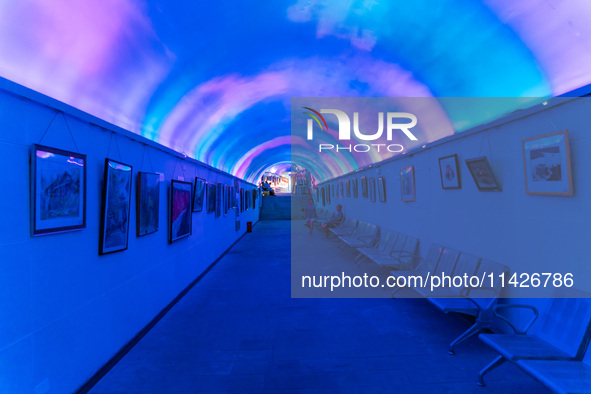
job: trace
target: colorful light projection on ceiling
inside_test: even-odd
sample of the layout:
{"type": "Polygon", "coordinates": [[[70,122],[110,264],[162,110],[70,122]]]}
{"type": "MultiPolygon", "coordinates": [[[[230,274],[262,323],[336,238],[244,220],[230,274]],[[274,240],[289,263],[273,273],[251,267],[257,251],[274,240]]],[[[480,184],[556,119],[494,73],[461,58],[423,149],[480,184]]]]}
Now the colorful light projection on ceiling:
{"type": "MultiPolygon", "coordinates": [[[[562,94],[591,82],[591,3],[586,0],[505,0],[383,1],[293,0],[289,2],[212,2],[140,0],[7,0],[0,3],[0,75],[252,182],[274,163],[292,162],[308,168],[317,179],[325,180],[365,164],[336,156],[323,162],[314,159],[315,148],[306,141],[290,141],[290,97],[468,97],[475,96],[538,97],[562,94]]],[[[440,104],[438,110],[446,121],[444,131],[425,132],[425,143],[459,131],[484,120],[473,113],[468,120],[459,112],[440,104]]]]}

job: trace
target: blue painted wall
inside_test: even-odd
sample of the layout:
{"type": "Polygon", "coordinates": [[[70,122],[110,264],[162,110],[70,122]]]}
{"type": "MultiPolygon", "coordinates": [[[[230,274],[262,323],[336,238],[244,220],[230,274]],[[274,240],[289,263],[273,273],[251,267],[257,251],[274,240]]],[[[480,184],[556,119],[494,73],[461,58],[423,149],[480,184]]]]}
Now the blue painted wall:
{"type": "MultiPolygon", "coordinates": [[[[51,99],[3,80],[0,93],[0,151],[3,167],[3,191],[0,195],[1,216],[0,227],[0,393],[65,393],[76,389],[90,377],[233,243],[244,233],[247,221],[257,222],[259,213],[257,209],[241,213],[241,231],[235,231],[234,213],[216,219],[214,214],[194,213],[192,235],[173,244],[168,243],[168,197],[170,180],[182,178],[191,182],[196,175],[211,181],[232,184],[234,178],[174,154],[156,145],[51,99]],[[29,155],[31,145],[40,141],[56,112],[52,107],[63,109],[79,151],[87,155],[87,228],[81,231],[31,238],[29,224],[29,155]],[[133,165],[135,191],[137,171],[162,172],[166,181],[161,185],[160,206],[160,227],[157,233],[139,238],[135,236],[135,198],[132,199],[129,244],[128,250],[103,256],[98,255],[101,184],[106,156],[133,165]],[[100,124],[104,129],[88,123],[100,124]]],[[[58,116],[43,138],[44,145],[72,151],[76,150],[62,116],[58,116]]],[[[250,189],[252,185],[241,182],[242,187],[250,189]]]]}

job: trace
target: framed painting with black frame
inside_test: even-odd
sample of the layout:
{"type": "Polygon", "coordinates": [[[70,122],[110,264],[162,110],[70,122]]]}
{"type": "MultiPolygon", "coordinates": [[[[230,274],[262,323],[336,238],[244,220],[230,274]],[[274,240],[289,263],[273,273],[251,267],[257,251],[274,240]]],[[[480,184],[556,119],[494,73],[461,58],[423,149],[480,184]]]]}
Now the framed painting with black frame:
{"type": "Polygon", "coordinates": [[[31,156],[31,167],[30,184],[31,198],[30,202],[31,208],[31,235],[36,236],[78,230],[86,227],[86,172],[87,162],[86,155],[39,145],[33,145],[31,156]]]}
{"type": "Polygon", "coordinates": [[[203,209],[203,205],[205,198],[206,180],[196,176],[194,184],[194,194],[192,208],[192,212],[201,212],[203,209]]]}
{"type": "Polygon", "coordinates": [[[159,211],[160,181],[160,175],[155,173],[139,172],[137,179],[136,215],[136,235],[139,237],[157,232],[159,227],[159,211]]]}
{"type": "Polygon", "coordinates": [[[216,193],[217,189],[216,184],[212,183],[207,183],[207,213],[214,213],[216,210],[216,202],[217,198],[216,193]]]}
{"type": "Polygon", "coordinates": [[[102,203],[100,234],[99,235],[99,254],[102,255],[119,251],[126,250],[128,246],[129,227],[131,198],[132,176],[133,171],[132,166],[106,158],[105,162],[102,203]]]}
{"type": "Polygon", "coordinates": [[[216,200],[215,217],[217,218],[221,216],[222,208],[223,196],[223,192],[222,183],[218,182],[216,185],[216,200]]]}
{"type": "Polygon", "coordinates": [[[362,178],[361,176],[361,181],[362,197],[364,198],[368,198],[368,182],[367,177],[363,176],[362,178]]]}
{"type": "Polygon", "coordinates": [[[178,180],[172,180],[171,183],[170,193],[169,232],[169,239],[170,243],[186,237],[190,236],[192,232],[192,198],[192,183],[178,180]]]}
{"type": "Polygon", "coordinates": [[[244,189],[242,188],[240,188],[240,212],[244,212],[244,189]]]}
{"type": "Polygon", "coordinates": [[[225,217],[228,213],[229,199],[229,194],[228,185],[224,185],[226,184],[222,185],[223,198],[222,199],[223,210],[223,214],[225,217]]]}
{"type": "Polygon", "coordinates": [[[443,189],[461,189],[461,179],[459,169],[457,154],[454,154],[446,157],[439,158],[439,163],[441,183],[443,189]]]}
{"type": "Polygon", "coordinates": [[[377,185],[379,200],[381,202],[386,202],[386,197],[385,182],[384,177],[378,177],[377,180],[377,185]]]}
{"type": "Polygon", "coordinates": [[[526,193],[530,195],[573,196],[573,188],[569,140],[567,129],[565,130],[528,138],[523,140],[523,153],[526,193]]]}
{"type": "Polygon", "coordinates": [[[400,172],[401,201],[405,202],[411,202],[416,200],[414,170],[414,166],[408,166],[401,169],[400,172]]]}
{"type": "Polygon", "coordinates": [[[501,187],[497,181],[487,157],[484,156],[465,160],[466,164],[468,167],[476,185],[479,191],[501,191],[501,187]]]}
{"type": "Polygon", "coordinates": [[[375,202],[376,200],[376,183],[375,178],[371,177],[369,180],[369,191],[370,201],[375,202]]]}

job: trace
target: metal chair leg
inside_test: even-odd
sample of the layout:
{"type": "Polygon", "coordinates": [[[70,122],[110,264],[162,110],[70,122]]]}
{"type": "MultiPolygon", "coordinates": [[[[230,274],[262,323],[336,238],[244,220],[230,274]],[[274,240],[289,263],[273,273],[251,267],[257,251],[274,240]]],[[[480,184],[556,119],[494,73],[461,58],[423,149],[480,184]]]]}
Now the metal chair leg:
{"type": "Polygon", "coordinates": [[[462,342],[476,334],[486,327],[487,325],[477,321],[469,328],[463,333],[453,341],[450,343],[448,352],[450,355],[454,355],[455,351],[454,349],[456,345],[462,342]]]}
{"type": "Polygon", "coordinates": [[[484,375],[495,369],[503,364],[507,361],[503,356],[499,356],[496,358],[489,364],[479,372],[478,383],[479,386],[485,386],[484,379],[484,375]]]}

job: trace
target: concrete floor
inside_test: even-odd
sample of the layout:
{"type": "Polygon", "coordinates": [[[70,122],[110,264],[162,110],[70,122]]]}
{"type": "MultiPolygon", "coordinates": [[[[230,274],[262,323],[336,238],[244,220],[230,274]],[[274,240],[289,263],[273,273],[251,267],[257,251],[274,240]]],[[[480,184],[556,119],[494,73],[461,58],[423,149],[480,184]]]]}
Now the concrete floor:
{"type": "Polygon", "coordinates": [[[474,338],[459,346],[455,357],[447,354],[447,344],[470,325],[469,321],[459,316],[443,315],[421,299],[291,299],[290,291],[290,241],[293,248],[321,247],[342,264],[352,266],[350,252],[338,250],[334,241],[323,239],[320,234],[308,235],[302,223],[296,223],[292,242],[289,221],[270,221],[257,223],[252,234],[247,234],[93,389],[93,393],[267,392],[310,393],[359,393],[364,392],[399,393],[545,393],[547,389],[512,365],[505,365],[489,374],[486,388],[476,386],[476,372],[497,355],[474,338]],[[263,249],[268,258],[260,258],[263,249]]]}

